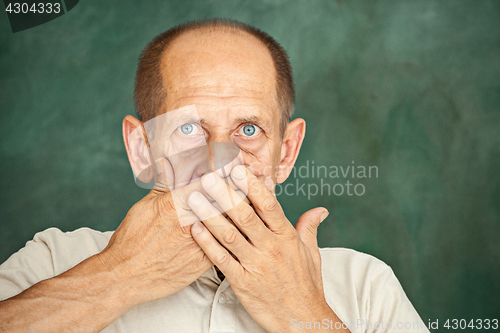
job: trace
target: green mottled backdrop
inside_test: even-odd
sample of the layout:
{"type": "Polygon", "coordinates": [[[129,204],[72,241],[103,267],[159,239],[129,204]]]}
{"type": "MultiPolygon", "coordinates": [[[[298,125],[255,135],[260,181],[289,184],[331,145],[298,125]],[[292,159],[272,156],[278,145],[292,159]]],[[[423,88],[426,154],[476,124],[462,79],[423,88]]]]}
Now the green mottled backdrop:
{"type": "Polygon", "coordinates": [[[321,247],[344,246],[374,255],[391,265],[423,320],[448,319],[500,318],[500,1],[428,0],[349,1],[315,0],[104,1],[82,0],[71,12],[40,26],[13,35],[5,12],[0,14],[0,262],[8,258],[38,231],[54,226],[66,231],[85,226],[101,230],[115,229],[131,205],[147,193],[135,185],[121,139],[121,121],[125,115],[134,113],[132,95],[135,68],[139,52],[153,36],[183,21],[212,17],[230,17],[263,29],[276,38],[288,51],[295,71],[297,96],[296,116],[307,120],[307,135],[297,165],[348,166],[378,166],[378,177],[364,178],[338,178],[298,177],[288,180],[290,196],[279,195],[289,218],[294,221],[303,211],[320,204],[332,212],[318,233],[321,247]],[[344,185],[348,182],[364,185],[365,195],[332,194],[314,195],[315,184],[344,185]],[[304,184],[304,194],[296,186],[304,184]]]}

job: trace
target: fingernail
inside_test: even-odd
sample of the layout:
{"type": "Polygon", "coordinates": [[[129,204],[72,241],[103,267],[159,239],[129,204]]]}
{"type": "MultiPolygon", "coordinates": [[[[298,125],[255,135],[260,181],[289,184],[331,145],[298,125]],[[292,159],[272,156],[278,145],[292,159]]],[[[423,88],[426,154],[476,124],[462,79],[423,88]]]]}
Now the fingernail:
{"type": "Polygon", "coordinates": [[[328,217],[329,213],[327,210],[323,212],[320,217],[320,223],[322,222],[328,217]]]}
{"type": "Polygon", "coordinates": [[[202,202],[202,194],[198,192],[193,192],[189,197],[189,204],[190,202],[193,206],[197,206],[201,204],[202,202]]]}
{"type": "Polygon", "coordinates": [[[235,179],[241,180],[245,179],[246,175],[246,170],[244,166],[240,165],[237,166],[232,169],[232,174],[235,179]]]}
{"type": "Polygon", "coordinates": [[[204,227],[202,223],[200,222],[195,223],[192,227],[192,229],[191,229],[193,234],[199,234],[203,231],[204,227]]]}
{"type": "Polygon", "coordinates": [[[204,176],[202,181],[202,185],[207,188],[212,186],[215,185],[216,181],[215,175],[212,173],[210,173],[204,176]]]}

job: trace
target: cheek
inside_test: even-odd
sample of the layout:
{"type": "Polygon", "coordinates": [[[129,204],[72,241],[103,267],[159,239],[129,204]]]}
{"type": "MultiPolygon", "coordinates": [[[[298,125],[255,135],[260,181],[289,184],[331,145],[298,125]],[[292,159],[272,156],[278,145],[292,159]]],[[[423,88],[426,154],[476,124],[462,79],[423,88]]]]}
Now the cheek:
{"type": "Polygon", "coordinates": [[[165,148],[166,146],[165,152],[167,156],[171,156],[182,153],[190,151],[199,149],[199,147],[206,145],[205,135],[201,135],[185,136],[181,135],[176,132],[164,143],[165,148]]]}
{"type": "Polygon", "coordinates": [[[256,142],[250,144],[243,144],[241,143],[238,145],[242,151],[243,159],[245,165],[249,165],[252,169],[257,177],[262,175],[266,176],[271,177],[275,180],[275,175],[277,174],[279,162],[279,154],[276,153],[276,147],[270,142],[267,139],[262,141],[265,141],[257,144],[256,142]]]}
{"type": "Polygon", "coordinates": [[[167,136],[157,135],[153,141],[152,150],[155,159],[162,158],[170,159],[195,154],[199,150],[205,147],[206,150],[206,141],[204,135],[183,136],[176,133],[171,134],[173,135],[167,136]]]}

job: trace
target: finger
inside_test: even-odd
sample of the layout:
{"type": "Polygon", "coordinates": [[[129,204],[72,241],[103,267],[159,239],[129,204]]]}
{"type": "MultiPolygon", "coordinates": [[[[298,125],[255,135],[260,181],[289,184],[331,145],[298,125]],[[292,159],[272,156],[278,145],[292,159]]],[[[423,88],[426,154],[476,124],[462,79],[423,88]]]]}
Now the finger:
{"type": "Polygon", "coordinates": [[[161,210],[166,213],[172,214],[176,217],[177,223],[174,225],[184,227],[200,221],[197,215],[192,211],[187,202],[187,199],[190,194],[196,191],[203,193],[206,193],[201,185],[201,181],[198,181],[181,188],[176,189],[165,193],[164,192],[156,193],[160,195],[156,199],[160,204],[161,210]]]}
{"type": "Polygon", "coordinates": [[[250,204],[250,202],[248,198],[246,196],[241,190],[237,189],[235,191],[240,197],[241,198],[242,198],[245,203],[250,204]]]}
{"type": "MultiPolygon", "coordinates": [[[[158,194],[162,194],[171,191],[177,191],[176,196],[179,200],[178,204],[179,208],[188,209],[186,199],[189,194],[195,191],[201,192],[204,195],[211,201],[213,201],[206,191],[203,188],[200,183],[201,177],[198,177],[197,180],[192,181],[181,186],[175,183],[175,177],[174,170],[169,160],[164,158],[159,158],[156,162],[156,169],[158,174],[155,178],[155,184],[151,192],[158,194]]],[[[234,190],[238,190],[238,187],[234,183],[229,176],[225,178],[226,183],[234,190]]],[[[239,196],[244,199],[245,197],[239,196]]]]}
{"type": "MultiPolygon", "coordinates": [[[[165,192],[162,190],[152,190],[152,195],[158,196],[162,203],[162,207],[164,207],[177,215],[177,220],[181,226],[186,226],[194,223],[200,221],[198,217],[192,212],[187,202],[187,199],[190,194],[194,192],[199,192],[208,198],[209,201],[214,201],[204,189],[202,186],[200,181],[197,181],[185,186],[174,190],[165,192]]],[[[236,192],[239,199],[244,201],[249,202],[245,195],[239,190],[236,192]]],[[[221,207],[217,207],[221,213],[226,212],[221,207]]],[[[164,160],[165,165],[169,161],[164,160]]],[[[232,186],[237,187],[231,181],[232,186]]]]}
{"type": "Polygon", "coordinates": [[[199,192],[194,192],[189,197],[189,204],[194,213],[197,215],[206,227],[219,242],[239,259],[244,258],[250,255],[254,249],[234,225],[221,215],[219,211],[199,192]]]}
{"type": "Polygon", "coordinates": [[[281,206],[269,188],[272,188],[272,181],[268,178],[264,181],[265,185],[252,173],[242,166],[237,166],[232,170],[231,177],[236,185],[244,192],[246,191],[248,198],[253,205],[255,210],[261,218],[273,232],[280,234],[291,233],[296,233],[291,223],[289,222],[284,213],[281,206]]]}
{"type": "MultiPolygon", "coordinates": [[[[224,211],[217,202],[213,201],[210,201],[211,204],[218,210],[220,214],[224,214],[225,213],[224,211]]],[[[208,201],[208,198],[207,199],[208,201]]]]}
{"type": "Polygon", "coordinates": [[[253,245],[258,246],[265,242],[269,243],[269,237],[272,235],[268,229],[250,205],[244,202],[235,203],[234,197],[240,197],[237,193],[226,185],[222,179],[217,175],[213,173],[205,175],[202,179],[202,184],[204,188],[228,215],[238,228],[240,230],[245,234],[253,245]]]}
{"type": "MultiPolygon", "coordinates": [[[[198,182],[201,189],[197,189],[197,191],[201,192],[208,200],[212,202],[214,201],[209,194],[205,191],[201,185],[201,177],[198,177],[196,181],[191,182],[191,183],[198,182]]],[[[222,179],[233,189],[238,191],[239,190],[237,186],[234,183],[229,176],[222,179]]],[[[246,195],[242,196],[241,195],[239,196],[243,199],[248,203],[249,202],[247,198],[246,200],[246,195]]]]}
{"type": "Polygon", "coordinates": [[[234,281],[238,280],[243,273],[243,268],[237,260],[232,257],[228,250],[221,246],[210,232],[204,226],[202,222],[197,222],[191,228],[191,233],[194,239],[213,264],[217,266],[228,279],[234,281]]]}
{"type": "Polygon", "coordinates": [[[230,186],[228,187],[232,188],[234,190],[238,190],[238,188],[234,183],[231,178],[231,177],[228,176],[222,179],[230,186]]]}
{"type": "MultiPolygon", "coordinates": [[[[230,176],[227,177],[222,179],[230,186],[231,189],[235,190],[238,195],[248,204],[250,204],[250,202],[248,198],[247,197],[247,192],[242,191],[233,181],[230,176]]],[[[266,177],[264,176],[259,176],[258,178],[264,185],[266,177]]],[[[213,201],[207,192],[207,198],[211,201],[213,201]]]]}
{"type": "Polygon", "coordinates": [[[307,246],[314,258],[316,264],[320,264],[320,255],[317,240],[317,230],[320,224],[328,215],[328,211],[324,208],[319,207],[310,210],[301,215],[298,220],[295,227],[297,231],[302,242],[307,246]]]}
{"type": "MultiPolygon", "coordinates": [[[[229,181],[227,181],[231,188],[237,190],[239,190],[245,194],[245,197],[248,193],[248,183],[244,182],[241,183],[240,186],[238,186],[234,183],[232,175],[228,176],[230,177],[224,178],[225,181],[226,179],[229,181]]],[[[266,176],[262,175],[260,176],[258,176],[257,179],[263,183],[265,185],[266,176]]],[[[248,168],[249,172],[252,172],[249,166],[247,167],[243,166],[244,168],[248,168]]],[[[269,188],[267,188],[271,191],[273,189],[269,188]]]]}
{"type": "Polygon", "coordinates": [[[218,203],[223,210],[227,212],[229,210],[233,208],[244,200],[233,190],[228,185],[222,178],[215,173],[210,173],[203,176],[201,181],[203,189],[218,203]]]}
{"type": "Polygon", "coordinates": [[[186,210],[191,210],[188,204],[187,199],[190,194],[195,192],[199,192],[209,199],[211,201],[213,201],[203,187],[200,181],[196,181],[186,186],[170,191],[175,198],[178,208],[186,210]]]}

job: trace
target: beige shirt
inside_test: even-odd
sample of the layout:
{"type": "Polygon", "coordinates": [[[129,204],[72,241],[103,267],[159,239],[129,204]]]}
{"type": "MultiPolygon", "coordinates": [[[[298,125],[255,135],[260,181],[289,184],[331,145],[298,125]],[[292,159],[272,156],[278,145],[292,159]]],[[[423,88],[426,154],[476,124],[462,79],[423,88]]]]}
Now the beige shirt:
{"type": "MultiPolygon", "coordinates": [[[[325,295],[329,305],[353,333],[362,332],[429,332],[411,304],[390,267],[381,261],[369,255],[343,248],[323,248],[321,252],[325,295]],[[393,329],[388,329],[389,321],[393,329]]],[[[166,298],[141,305],[130,310],[106,328],[103,332],[208,332],[212,333],[247,332],[252,333],[265,332],[248,314],[233,292],[227,280],[221,281],[213,267],[196,281],[182,290],[166,298]]],[[[0,301],[14,296],[38,282],[58,275],[105,248],[113,232],[100,232],[87,228],[65,233],[56,228],[50,228],[35,235],[34,239],[0,266],[0,301]]],[[[312,322],[300,321],[290,318],[290,328],[295,329],[316,327],[328,332],[332,324],[326,320],[322,322],[312,322]]]]}

